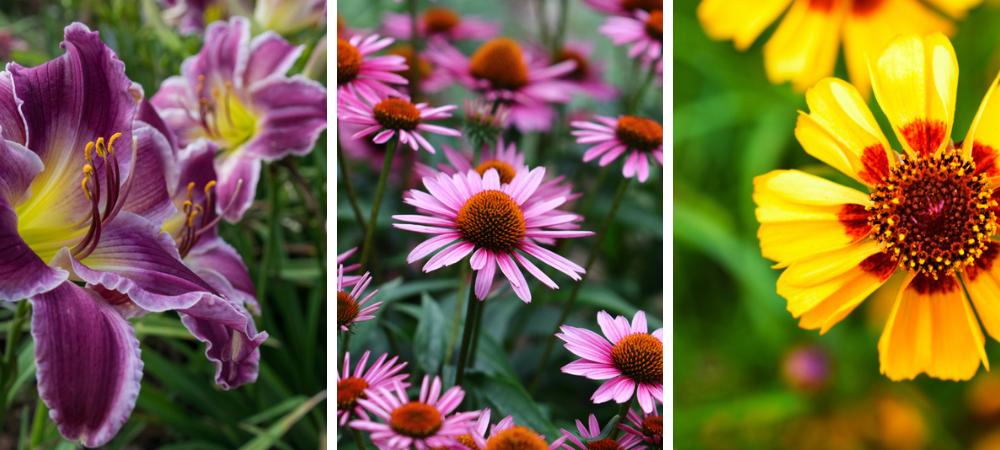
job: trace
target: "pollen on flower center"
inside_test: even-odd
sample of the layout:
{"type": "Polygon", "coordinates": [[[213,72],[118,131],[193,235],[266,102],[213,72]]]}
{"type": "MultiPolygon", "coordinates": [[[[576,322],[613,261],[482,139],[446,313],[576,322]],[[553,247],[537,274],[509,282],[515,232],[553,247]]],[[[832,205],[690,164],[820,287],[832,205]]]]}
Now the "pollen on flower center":
{"type": "Polygon", "coordinates": [[[628,11],[632,11],[639,9],[649,12],[656,10],[663,10],[663,0],[622,0],[621,7],[628,11]]]}
{"type": "Polygon", "coordinates": [[[475,169],[481,176],[485,174],[488,169],[496,169],[500,178],[502,184],[510,183],[516,175],[516,170],[511,166],[505,162],[497,160],[493,160],[489,161],[486,161],[482,163],[475,169]]]}
{"type": "Polygon", "coordinates": [[[596,441],[590,442],[586,442],[587,450],[621,450],[622,448],[620,444],[616,441],[612,439],[603,439],[596,441]]]}
{"type": "Polygon", "coordinates": [[[338,326],[345,326],[351,323],[359,314],[359,310],[357,302],[345,292],[337,292],[337,314],[338,326]]]}
{"type": "Polygon", "coordinates": [[[619,120],[617,125],[616,134],[619,140],[631,147],[645,151],[649,151],[657,148],[662,145],[663,139],[663,130],[660,124],[650,119],[632,116],[622,116],[619,120]]]}
{"type": "Polygon", "coordinates": [[[354,80],[360,72],[362,58],[359,51],[352,45],[348,41],[338,38],[337,45],[337,80],[338,86],[344,85],[354,80]]]}
{"type": "Polygon", "coordinates": [[[661,10],[656,10],[651,12],[645,24],[645,28],[648,35],[655,40],[662,41],[663,37],[663,14],[661,10]]]}
{"type": "Polygon", "coordinates": [[[885,244],[888,251],[902,268],[937,279],[940,273],[951,274],[955,270],[973,264],[986,248],[997,227],[996,216],[992,209],[998,203],[991,198],[992,192],[981,175],[975,175],[974,163],[963,158],[959,150],[947,150],[930,157],[914,159],[904,155],[900,164],[894,166],[882,184],[876,186],[870,194],[872,205],[867,207],[869,224],[873,227],[874,238],[885,244]]]}
{"type": "Polygon", "coordinates": [[[337,409],[341,411],[346,411],[356,406],[357,399],[365,398],[364,391],[369,387],[368,382],[361,378],[350,377],[337,382],[337,409]]]}
{"type": "Polygon", "coordinates": [[[613,348],[611,353],[612,363],[627,377],[638,382],[661,382],[663,374],[663,343],[648,333],[633,333],[621,339],[613,348]]]}
{"type": "Polygon", "coordinates": [[[662,437],[663,423],[663,416],[647,416],[642,423],[642,431],[644,435],[651,438],[657,436],[662,437]]]}
{"type": "Polygon", "coordinates": [[[557,55],[557,62],[561,62],[571,60],[576,63],[576,67],[573,71],[566,75],[567,78],[575,80],[579,80],[586,79],[589,74],[589,65],[587,59],[575,51],[564,48],[559,51],[557,55]]]}
{"type": "Polygon", "coordinates": [[[445,33],[450,31],[460,23],[460,16],[454,11],[448,8],[437,6],[431,6],[425,11],[424,16],[425,25],[427,29],[428,33],[445,33]]]}
{"type": "Polygon", "coordinates": [[[526,233],[526,224],[520,207],[508,194],[494,190],[488,190],[472,196],[462,207],[457,214],[456,225],[462,236],[472,242],[477,246],[500,252],[511,252],[524,237],[526,233]]]}
{"type": "Polygon", "coordinates": [[[497,434],[488,440],[486,450],[548,450],[548,446],[542,438],[534,432],[522,426],[514,426],[497,434]]]}
{"type": "Polygon", "coordinates": [[[461,444],[468,448],[470,450],[480,450],[472,436],[469,434],[464,434],[456,437],[456,440],[461,444]]]}
{"type": "Polygon", "coordinates": [[[392,411],[390,415],[390,427],[398,433],[415,438],[424,438],[432,435],[440,429],[443,423],[440,412],[434,407],[420,402],[410,402],[399,407],[392,411]]]}
{"type": "Polygon", "coordinates": [[[379,102],[373,109],[373,115],[376,121],[387,129],[412,131],[421,123],[420,112],[413,104],[405,100],[394,98],[389,98],[379,102]]]}
{"type": "Polygon", "coordinates": [[[470,72],[474,77],[490,81],[495,88],[506,89],[515,89],[525,86],[528,81],[528,68],[523,60],[522,51],[516,41],[509,38],[498,38],[485,43],[473,54],[470,60],[470,72]]]}

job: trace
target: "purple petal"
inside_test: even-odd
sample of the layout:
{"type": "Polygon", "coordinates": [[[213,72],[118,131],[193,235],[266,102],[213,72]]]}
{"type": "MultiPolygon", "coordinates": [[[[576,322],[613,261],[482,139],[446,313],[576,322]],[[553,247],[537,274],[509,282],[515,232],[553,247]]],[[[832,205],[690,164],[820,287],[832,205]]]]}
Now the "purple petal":
{"type": "Polygon", "coordinates": [[[231,18],[228,22],[218,21],[209,25],[205,33],[204,44],[198,54],[184,61],[181,70],[189,86],[198,86],[199,76],[205,76],[205,89],[209,90],[214,87],[222,91],[226,82],[232,82],[235,88],[242,88],[235,83],[241,79],[241,72],[247,60],[247,56],[250,31],[249,19],[237,16],[231,18]]]}
{"type": "MultiPolygon", "coordinates": [[[[137,214],[157,224],[161,224],[177,211],[167,190],[175,184],[179,175],[174,152],[166,138],[152,126],[143,125],[132,131],[137,140],[137,159],[134,172],[127,176],[134,177],[123,209],[137,214]]],[[[131,151],[129,157],[122,159],[122,166],[129,164],[131,157],[131,151]]]]}
{"type": "Polygon", "coordinates": [[[260,159],[239,153],[224,154],[215,160],[215,168],[219,178],[216,189],[218,210],[220,214],[224,212],[223,217],[231,223],[238,222],[244,213],[250,206],[256,193],[257,185],[259,180],[261,165],[260,159]],[[228,210],[222,210],[231,204],[234,205],[228,210]]]}
{"type": "Polygon", "coordinates": [[[174,157],[177,157],[177,151],[179,147],[176,134],[169,128],[164,120],[158,113],[149,100],[142,99],[139,103],[135,119],[151,126],[162,134],[167,141],[174,157]]]}
{"type": "Polygon", "coordinates": [[[2,138],[8,140],[24,145],[26,141],[25,128],[23,117],[18,109],[19,103],[14,96],[13,86],[10,73],[3,70],[0,74],[0,129],[2,129],[2,138]]]}
{"type": "Polygon", "coordinates": [[[285,75],[302,53],[303,47],[291,45],[277,34],[269,30],[253,38],[250,44],[249,54],[242,82],[242,86],[248,87],[271,76],[281,76],[285,75]]]}
{"type": "Polygon", "coordinates": [[[256,292],[246,266],[238,252],[221,238],[216,236],[207,237],[203,236],[184,258],[184,263],[199,277],[207,283],[224,297],[259,314],[260,308],[256,298],[256,292]]]}
{"type": "Polygon", "coordinates": [[[31,333],[34,340],[39,395],[50,410],[49,415],[65,439],[80,440],[89,448],[106,444],[125,423],[134,407],[140,388],[143,364],[140,358],[139,343],[130,324],[93,292],[66,281],[56,289],[30,298],[33,308],[31,333]]]}
{"type": "Polygon", "coordinates": [[[251,102],[257,115],[255,136],[243,146],[242,150],[247,154],[268,160],[279,159],[289,154],[301,155],[308,154],[312,149],[321,132],[327,128],[327,98],[325,88],[319,83],[298,74],[290,78],[272,78],[254,87],[251,93],[251,102]]]}
{"type": "Polygon", "coordinates": [[[260,353],[258,348],[268,336],[266,332],[257,333],[254,323],[248,312],[233,303],[217,298],[214,302],[203,300],[194,307],[180,311],[181,320],[191,333],[202,342],[206,342],[206,357],[216,364],[216,383],[224,389],[234,388],[256,380],[258,373],[260,353]]]}

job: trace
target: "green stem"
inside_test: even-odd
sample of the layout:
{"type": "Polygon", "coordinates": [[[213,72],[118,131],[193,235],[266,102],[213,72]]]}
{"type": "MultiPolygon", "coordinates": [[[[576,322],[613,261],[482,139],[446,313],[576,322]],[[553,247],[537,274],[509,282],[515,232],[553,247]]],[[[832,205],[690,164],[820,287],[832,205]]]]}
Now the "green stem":
{"type": "Polygon", "coordinates": [[[412,50],[412,63],[410,69],[410,93],[414,103],[418,102],[421,94],[420,89],[421,76],[419,68],[419,46],[417,29],[418,25],[417,0],[409,0],[408,3],[411,20],[411,34],[410,38],[412,50]]]}
{"type": "Polygon", "coordinates": [[[46,423],[45,420],[47,416],[46,412],[47,410],[46,406],[39,396],[37,403],[33,423],[31,429],[30,448],[35,449],[41,444],[46,423]]]}
{"type": "Polygon", "coordinates": [[[385,189],[394,156],[398,148],[399,141],[397,132],[390,140],[387,144],[384,160],[377,187],[369,221],[365,236],[365,240],[362,251],[359,273],[364,273],[367,266],[368,259],[373,255],[374,234],[376,227],[381,202],[385,189]]]}
{"type": "Polygon", "coordinates": [[[10,324],[2,362],[2,367],[0,367],[0,404],[2,404],[2,408],[0,408],[0,430],[2,430],[5,419],[9,407],[7,400],[11,388],[16,378],[18,362],[16,351],[17,344],[20,339],[23,322],[30,306],[28,300],[20,300],[18,304],[10,324]]]}
{"type": "Polygon", "coordinates": [[[340,354],[338,360],[338,366],[342,366],[349,348],[350,340],[351,336],[350,332],[344,332],[343,345],[343,350],[340,354]]]}
{"type": "Polygon", "coordinates": [[[568,0],[560,0],[560,14],[555,35],[552,40],[551,54],[555,57],[558,55],[560,49],[565,35],[568,15],[569,15],[568,0]]]}
{"type": "Polygon", "coordinates": [[[580,214],[585,217],[588,216],[599,191],[599,189],[610,170],[610,165],[600,168],[597,178],[585,198],[580,209],[580,214]]]}
{"type": "MultiPolygon", "coordinates": [[[[479,305],[480,301],[473,295],[469,295],[468,300],[468,305],[465,317],[465,325],[461,345],[459,351],[459,359],[456,367],[457,371],[456,374],[455,385],[461,385],[463,380],[469,354],[470,346],[474,328],[476,311],[482,305],[479,305]]],[[[470,294],[473,290],[473,285],[475,277],[470,280],[469,286],[470,294]]]]}
{"type": "Polygon", "coordinates": [[[359,225],[363,233],[367,233],[366,228],[366,224],[357,199],[344,157],[340,140],[338,139],[337,153],[338,165],[341,171],[343,177],[343,181],[348,198],[355,215],[355,218],[359,225]]]}
{"type": "Polygon", "coordinates": [[[536,11],[538,18],[539,29],[540,37],[539,35],[540,41],[544,44],[550,44],[549,40],[548,25],[545,15],[545,0],[535,0],[536,6],[536,11]]]}
{"type": "Polygon", "coordinates": [[[363,437],[359,429],[351,428],[353,436],[355,440],[358,450],[366,450],[366,445],[364,444],[363,437]]]}
{"type": "MultiPolygon", "coordinates": [[[[628,413],[635,399],[637,394],[637,389],[636,392],[629,398],[628,402],[621,404],[618,414],[619,419],[619,423],[625,421],[628,413]]],[[[616,425],[612,431],[610,437],[611,440],[616,440],[620,433],[620,428],[616,425]]]]}
{"type": "Polygon", "coordinates": [[[646,91],[651,83],[661,59],[659,58],[652,63],[642,84],[631,99],[631,100],[626,111],[626,115],[630,115],[635,114],[636,110],[641,104],[641,100],[646,91]]]}
{"type": "Polygon", "coordinates": [[[462,306],[468,295],[466,291],[467,284],[466,280],[469,276],[471,268],[469,264],[460,264],[460,269],[459,284],[456,299],[456,305],[454,318],[444,360],[446,363],[451,360],[455,343],[457,339],[460,320],[461,320],[462,306]]]}
{"type": "Polygon", "coordinates": [[[471,347],[467,365],[470,368],[474,367],[479,340],[482,333],[482,320],[485,308],[485,305],[481,305],[476,312],[474,328],[471,347]]]}
{"type": "Polygon", "coordinates": [[[261,262],[258,268],[257,289],[257,298],[261,306],[261,311],[267,311],[265,303],[268,286],[268,281],[273,265],[273,260],[276,254],[278,222],[279,205],[278,196],[278,183],[276,170],[276,166],[269,164],[265,172],[266,187],[266,196],[270,210],[267,221],[268,229],[267,241],[264,246],[261,262]]]}
{"type": "Polygon", "coordinates": [[[581,287],[585,282],[593,264],[600,250],[603,239],[613,220],[632,178],[623,177],[619,185],[615,198],[598,234],[585,266],[585,272],[574,286],[569,298],[562,312],[554,330],[550,335],[528,392],[534,395],[556,339],[555,334],[559,332],[560,327],[566,320],[575,302],[581,287]]]}

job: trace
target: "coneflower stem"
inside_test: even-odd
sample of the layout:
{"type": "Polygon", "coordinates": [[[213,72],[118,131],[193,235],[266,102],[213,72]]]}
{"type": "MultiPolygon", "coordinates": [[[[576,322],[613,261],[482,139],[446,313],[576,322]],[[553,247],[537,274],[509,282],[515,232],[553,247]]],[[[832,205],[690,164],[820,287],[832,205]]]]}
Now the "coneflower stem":
{"type": "Polygon", "coordinates": [[[363,437],[360,431],[355,428],[351,428],[354,439],[355,439],[358,450],[366,450],[366,445],[364,444],[363,437]]]}
{"type": "Polygon", "coordinates": [[[357,222],[363,233],[367,234],[366,223],[360,208],[358,202],[348,170],[346,162],[344,157],[340,140],[338,138],[337,147],[337,151],[338,165],[341,171],[346,192],[357,222]]]}
{"type": "Polygon", "coordinates": [[[408,5],[411,18],[411,34],[410,38],[412,50],[412,64],[410,68],[410,93],[414,103],[419,102],[420,92],[420,88],[421,74],[419,69],[420,65],[419,61],[418,23],[417,0],[409,0],[408,5]]]}
{"type": "MultiPolygon", "coordinates": [[[[629,411],[636,397],[638,390],[638,385],[636,390],[626,403],[621,404],[618,415],[619,424],[626,420],[629,411]]],[[[620,428],[616,425],[612,431],[610,437],[611,440],[616,440],[620,433],[620,428]]]]}
{"type": "Polygon", "coordinates": [[[456,303],[455,314],[448,344],[446,350],[444,361],[450,361],[453,353],[455,343],[457,339],[459,326],[461,319],[462,307],[465,302],[468,295],[466,291],[467,283],[466,281],[469,277],[469,272],[471,268],[470,264],[460,263],[460,269],[459,284],[456,299],[456,303]]]}
{"type": "Polygon", "coordinates": [[[578,296],[581,286],[585,283],[594,262],[600,250],[602,241],[612,222],[631,181],[630,177],[623,177],[619,184],[617,192],[609,211],[604,220],[600,230],[596,236],[596,240],[584,267],[585,273],[581,275],[581,280],[576,283],[564,308],[554,330],[550,335],[529,389],[529,394],[534,395],[556,340],[555,334],[559,332],[562,324],[564,324],[578,296]]]}
{"type": "Polygon", "coordinates": [[[340,354],[338,360],[338,366],[342,366],[344,362],[346,355],[349,350],[350,339],[351,335],[350,332],[344,332],[343,345],[343,350],[340,354]]]}
{"type": "MultiPolygon", "coordinates": [[[[474,295],[468,295],[468,306],[465,317],[465,325],[456,368],[456,374],[455,385],[460,385],[464,379],[464,375],[469,354],[470,346],[474,328],[476,311],[480,306],[480,301],[474,295]]],[[[475,277],[470,278],[469,288],[470,294],[474,293],[474,281],[475,277]]]]}
{"type": "Polygon", "coordinates": [[[472,341],[469,353],[468,362],[468,368],[474,367],[479,340],[482,333],[482,328],[481,330],[483,313],[485,309],[485,305],[481,305],[476,312],[472,341]]]}
{"type": "Polygon", "coordinates": [[[646,77],[643,82],[635,93],[628,105],[626,112],[626,115],[631,115],[635,114],[636,110],[641,104],[642,97],[649,86],[656,72],[656,69],[660,63],[662,57],[657,59],[651,64],[646,77]]]}
{"type": "Polygon", "coordinates": [[[568,0],[560,0],[560,14],[555,35],[552,39],[551,53],[554,58],[558,56],[565,34],[568,15],[569,15],[568,0]]]}
{"type": "Polygon", "coordinates": [[[364,273],[367,266],[368,259],[373,255],[374,234],[376,227],[381,202],[394,156],[397,150],[399,142],[398,131],[387,144],[384,160],[377,187],[369,221],[365,236],[360,263],[359,273],[364,273]]]}

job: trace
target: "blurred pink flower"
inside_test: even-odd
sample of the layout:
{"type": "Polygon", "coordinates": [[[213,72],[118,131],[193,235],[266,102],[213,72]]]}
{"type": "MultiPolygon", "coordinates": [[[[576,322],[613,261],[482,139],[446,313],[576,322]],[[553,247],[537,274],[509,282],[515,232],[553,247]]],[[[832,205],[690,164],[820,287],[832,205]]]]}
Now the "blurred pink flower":
{"type": "Polygon", "coordinates": [[[336,371],[337,387],[337,409],[338,423],[341,427],[346,424],[352,412],[358,417],[368,420],[369,416],[358,400],[367,398],[366,390],[373,390],[384,387],[391,387],[395,382],[399,382],[403,388],[409,387],[409,383],[404,381],[410,374],[397,374],[409,363],[405,362],[396,365],[397,355],[386,361],[388,354],[384,354],[378,358],[366,372],[365,367],[371,351],[366,351],[357,365],[353,376],[351,375],[350,358],[349,352],[345,352],[343,367],[343,372],[336,371]]]}
{"type": "MultiPolygon", "coordinates": [[[[462,16],[452,9],[438,6],[430,6],[417,19],[417,36],[421,38],[440,39],[450,42],[466,40],[484,40],[496,36],[499,32],[501,27],[498,22],[484,20],[474,16],[462,16]]],[[[410,40],[412,31],[411,15],[387,12],[383,15],[382,26],[383,34],[400,39],[410,40]]]]}
{"type": "Polygon", "coordinates": [[[371,56],[375,53],[388,47],[395,41],[391,38],[379,39],[379,35],[375,34],[365,37],[359,34],[347,40],[338,38],[337,51],[337,82],[338,104],[342,104],[345,97],[359,97],[373,103],[386,96],[404,97],[404,95],[386,83],[404,85],[409,82],[396,72],[408,70],[404,57],[397,55],[371,56]]]}
{"type": "Polygon", "coordinates": [[[629,57],[634,58],[641,56],[644,62],[650,62],[662,58],[663,42],[663,13],[658,10],[650,12],[639,10],[630,17],[609,17],[602,26],[598,28],[599,32],[609,37],[614,45],[618,46],[632,44],[628,53],[629,57]]]}

